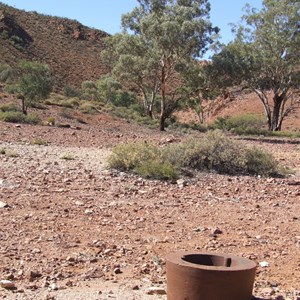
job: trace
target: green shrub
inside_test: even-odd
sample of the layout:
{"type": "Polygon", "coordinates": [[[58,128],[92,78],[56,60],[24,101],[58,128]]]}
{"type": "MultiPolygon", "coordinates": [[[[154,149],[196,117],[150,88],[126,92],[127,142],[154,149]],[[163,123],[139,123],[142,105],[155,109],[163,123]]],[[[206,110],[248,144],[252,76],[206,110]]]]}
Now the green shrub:
{"type": "Polygon", "coordinates": [[[5,112],[19,112],[21,111],[20,107],[15,104],[16,103],[10,102],[5,104],[4,104],[0,106],[0,111],[5,112]]]}
{"type": "Polygon", "coordinates": [[[47,118],[47,124],[51,126],[55,126],[55,121],[56,121],[55,117],[51,117],[51,116],[47,118]]]}
{"type": "Polygon", "coordinates": [[[20,92],[20,88],[19,87],[17,84],[10,84],[6,85],[4,89],[7,93],[12,94],[18,94],[20,92]]]}
{"type": "Polygon", "coordinates": [[[123,171],[129,171],[140,175],[147,178],[164,179],[169,179],[173,180],[179,177],[179,170],[192,174],[193,170],[204,171],[212,171],[223,174],[236,175],[250,175],[273,176],[279,173],[276,161],[271,154],[265,151],[259,150],[255,148],[247,148],[229,138],[220,131],[214,131],[207,134],[200,140],[194,138],[179,144],[174,144],[161,148],[149,143],[132,143],[119,145],[114,148],[113,153],[108,159],[109,167],[123,171]]]}
{"type": "Polygon", "coordinates": [[[12,111],[8,111],[6,112],[0,112],[0,120],[5,122],[16,123],[20,123],[37,124],[41,121],[37,114],[31,114],[25,115],[21,112],[12,111]]]}
{"type": "Polygon", "coordinates": [[[259,134],[260,131],[263,130],[266,122],[264,117],[259,115],[250,113],[246,113],[246,114],[236,116],[228,117],[221,117],[217,118],[214,124],[214,128],[223,130],[227,130],[239,135],[244,134],[259,134]]]}
{"type": "Polygon", "coordinates": [[[0,82],[10,82],[14,77],[14,71],[9,65],[5,64],[0,64],[0,82]]]}
{"type": "Polygon", "coordinates": [[[155,145],[147,143],[130,143],[126,144],[122,144],[117,146],[113,149],[113,153],[110,157],[108,161],[109,166],[112,168],[124,171],[129,171],[134,169],[138,166],[142,165],[146,161],[152,161],[157,159],[157,157],[160,157],[160,151],[155,145]]]}
{"type": "Polygon", "coordinates": [[[274,158],[271,154],[264,150],[259,149],[254,147],[254,148],[247,149],[245,156],[246,168],[246,172],[252,175],[271,176],[277,175],[278,173],[278,169],[277,164],[274,158]]]}
{"type": "Polygon", "coordinates": [[[40,145],[43,146],[41,145],[46,146],[48,145],[48,142],[42,139],[38,138],[32,141],[31,142],[32,145],[40,145]]]}
{"type": "Polygon", "coordinates": [[[179,176],[179,172],[177,168],[173,165],[166,161],[152,160],[151,161],[147,161],[138,166],[134,169],[135,173],[145,178],[151,178],[161,180],[176,180],[179,176]]]}
{"type": "Polygon", "coordinates": [[[172,164],[178,163],[182,167],[204,171],[213,170],[219,173],[233,174],[240,173],[243,168],[243,150],[235,142],[228,138],[220,131],[214,131],[208,133],[201,141],[193,139],[191,139],[181,144],[173,146],[171,145],[167,151],[170,152],[165,154],[169,159],[172,164]]]}
{"type": "Polygon", "coordinates": [[[41,123],[41,120],[38,115],[34,113],[31,113],[25,116],[25,118],[24,123],[33,124],[37,124],[41,123]]]}
{"type": "Polygon", "coordinates": [[[85,114],[95,114],[97,113],[97,109],[94,104],[87,102],[85,102],[81,104],[79,108],[80,111],[85,114]]]}
{"type": "Polygon", "coordinates": [[[16,123],[24,123],[25,121],[25,116],[22,112],[10,111],[6,111],[8,112],[4,112],[0,113],[0,120],[5,122],[16,123]]]}
{"type": "Polygon", "coordinates": [[[80,97],[81,95],[80,91],[75,88],[75,87],[68,85],[67,84],[64,88],[64,95],[67,97],[80,97]]]}

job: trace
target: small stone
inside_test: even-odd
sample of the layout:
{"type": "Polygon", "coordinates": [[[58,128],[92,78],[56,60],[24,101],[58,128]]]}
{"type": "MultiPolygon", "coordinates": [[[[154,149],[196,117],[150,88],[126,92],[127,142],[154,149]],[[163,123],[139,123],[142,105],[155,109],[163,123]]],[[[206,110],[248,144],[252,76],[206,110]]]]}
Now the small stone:
{"type": "Polygon", "coordinates": [[[32,281],[36,279],[37,278],[43,277],[42,276],[42,274],[40,272],[36,271],[30,271],[29,276],[29,280],[32,281]]]}
{"type": "Polygon", "coordinates": [[[122,272],[120,268],[115,268],[114,270],[114,274],[121,274],[122,272]]]}
{"type": "Polygon", "coordinates": [[[221,229],[217,228],[212,229],[212,232],[210,232],[214,235],[221,234],[223,233],[221,229]]]}
{"type": "Polygon", "coordinates": [[[75,205],[78,206],[84,206],[84,202],[79,200],[75,202],[75,205]]]}
{"type": "Polygon", "coordinates": [[[134,285],[132,288],[132,290],[139,290],[139,286],[138,285],[134,285]]]}
{"type": "Polygon", "coordinates": [[[0,281],[0,285],[2,288],[9,289],[15,289],[16,287],[14,283],[10,280],[2,280],[0,281]]]}
{"type": "Polygon", "coordinates": [[[260,267],[263,267],[264,268],[269,266],[269,263],[267,261],[263,261],[259,263],[260,267]]]}
{"type": "Polygon", "coordinates": [[[50,289],[53,290],[58,290],[58,287],[56,283],[52,283],[50,286],[50,289]]]}
{"type": "Polygon", "coordinates": [[[7,203],[0,201],[0,209],[3,208],[8,208],[9,206],[7,203]]]}
{"type": "Polygon", "coordinates": [[[275,292],[272,288],[266,287],[268,288],[265,288],[261,290],[262,294],[269,296],[276,294],[275,293],[275,292]]]}
{"type": "Polygon", "coordinates": [[[187,185],[187,182],[183,179],[178,179],[176,182],[179,187],[182,188],[187,185]]]}
{"type": "Polygon", "coordinates": [[[148,288],[146,293],[149,295],[166,295],[166,292],[164,288],[158,287],[152,287],[148,288]]]}
{"type": "Polygon", "coordinates": [[[91,209],[86,209],[85,212],[85,214],[89,215],[94,213],[95,212],[91,209]]]}

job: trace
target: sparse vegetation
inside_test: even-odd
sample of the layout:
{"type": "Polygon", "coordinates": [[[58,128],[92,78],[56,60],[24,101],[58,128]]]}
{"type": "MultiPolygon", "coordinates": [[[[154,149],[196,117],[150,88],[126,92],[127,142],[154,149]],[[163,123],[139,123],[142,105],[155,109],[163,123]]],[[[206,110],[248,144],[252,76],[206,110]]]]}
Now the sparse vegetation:
{"type": "Polygon", "coordinates": [[[174,179],[178,177],[180,169],[187,169],[199,171],[212,171],[223,174],[236,175],[234,174],[247,175],[276,176],[279,172],[276,161],[270,153],[254,148],[249,148],[243,147],[238,143],[229,138],[220,131],[216,131],[206,134],[201,140],[191,139],[178,145],[171,145],[161,148],[149,143],[119,145],[113,151],[113,153],[109,160],[109,167],[124,171],[130,171],[148,178],[165,179],[174,179]]]}
{"type": "Polygon", "coordinates": [[[14,78],[15,74],[15,73],[12,67],[11,67],[7,64],[0,64],[0,82],[9,82],[14,78]]]}
{"type": "Polygon", "coordinates": [[[162,179],[176,179],[179,174],[177,166],[172,165],[167,161],[163,159],[163,155],[162,150],[153,144],[149,143],[145,143],[130,143],[123,145],[119,145],[114,148],[113,153],[110,157],[108,162],[110,167],[116,169],[124,171],[130,171],[145,177],[147,178],[162,179]]]}
{"type": "Polygon", "coordinates": [[[60,157],[60,158],[64,160],[74,160],[75,158],[72,154],[68,153],[64,154],[60,157]]]}
{"type": "Polygon", "coordinates": [[[80,106],[79,108],[82,113],[87,114],[95,114],[99,111],[98,110],[95,105],[89,102],[83,102],[80,106]]]}
{"type": "Polygon", "coordinates": [[[51,117],[51,116],[47,118],[47,125],[51,126],[55,126],[56,119],[54,118],[56,117],[51,117]]]}
{"type": "Polygon", "coordinates": [[[47,146],[48,144],[48,142],[40,138],[36,138],[38,139],[34,139],[33,141],[31,141],[32,146],[33,145],[47,146]]]}

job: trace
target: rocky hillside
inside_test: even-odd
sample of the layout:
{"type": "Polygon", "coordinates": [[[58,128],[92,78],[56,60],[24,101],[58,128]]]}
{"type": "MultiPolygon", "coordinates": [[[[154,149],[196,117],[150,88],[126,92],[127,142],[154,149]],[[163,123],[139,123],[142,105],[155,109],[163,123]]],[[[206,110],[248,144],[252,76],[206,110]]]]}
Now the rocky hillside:
{"type": "Polygon", "coordinates": [[[104,39],[108,34],[99,30],[89,28],[81,24],[77,21],[64,18],[54,17],[16,9],[0,2],[0,63],[7,63],[13,67],[17,67],[19,61],[23,59],[30,60],[36,60],[48,64],[51,68],[56,80],[56,86],[62,89],[65,85],[80,86],[83,80],[97,79],[105,72],[105,68],[100,59],[100,53],[104,46],[104,39]]]}

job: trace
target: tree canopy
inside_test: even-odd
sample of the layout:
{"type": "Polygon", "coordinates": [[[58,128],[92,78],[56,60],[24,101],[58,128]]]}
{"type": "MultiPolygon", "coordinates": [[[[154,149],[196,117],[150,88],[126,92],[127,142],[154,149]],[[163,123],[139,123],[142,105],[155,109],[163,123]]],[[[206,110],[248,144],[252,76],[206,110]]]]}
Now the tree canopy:
{"type": "Polygon", "coordinates": [[[259,97],[264,107],[267,118],[269,130],[275,131],[280,130],[284,119],[289,113],[299,107],[300,101],[300,97],[297,91],[300,86],[300,2],[296,0],[283,0],[279,1],[271,0],[264,0],[262,9],[259,11],[247,5],[246,12],[240,24],[234,27],[236,34],[235,40],[222,48],[221,52],[213,56],[211,70],[215,74],[216,80],[221,86],[238,85],[242,84],[252,89],[259,97]],[[272,94],[272,101],[270,101],[270,91],[272,94]]]}
{"type": "MultiPolygon", "coordinates": [[[[210,5],[207,0],[138,0],[139,4],[132,12],[122,17],[123,33],[107,38],[107,49],[103,55],[106,62],[111,66],[112,72],[119,80],[136,89],[142,96],[145,109],[149,116],[153,116],[153,110],[156,99],[160,100],[160,130],[165,130],[165,120],[179,107],[181,102],[194,93],[199,87],[189,83],[191,76],[189,70],[194,69],[197,64],[196,59],[201,58],[213,41],[214,34],[218,33],[218,28],[213,27],[209,19],[210,5]]],[[[197,77],[199,72],[193,72],[197,77]]]]}
{"type": "Polygon", "coordinates": [[[22,75],[19,81],[19,85],[20,91],[22,95],[22,109],[24,114],[28,113],[27,112],[28,105],[38,101],[46,99],[49,95],[52,90],[53,83],[49,67],[46,65],[38,62],[22,61],[20,65],[22,71],[22,75]]]}

